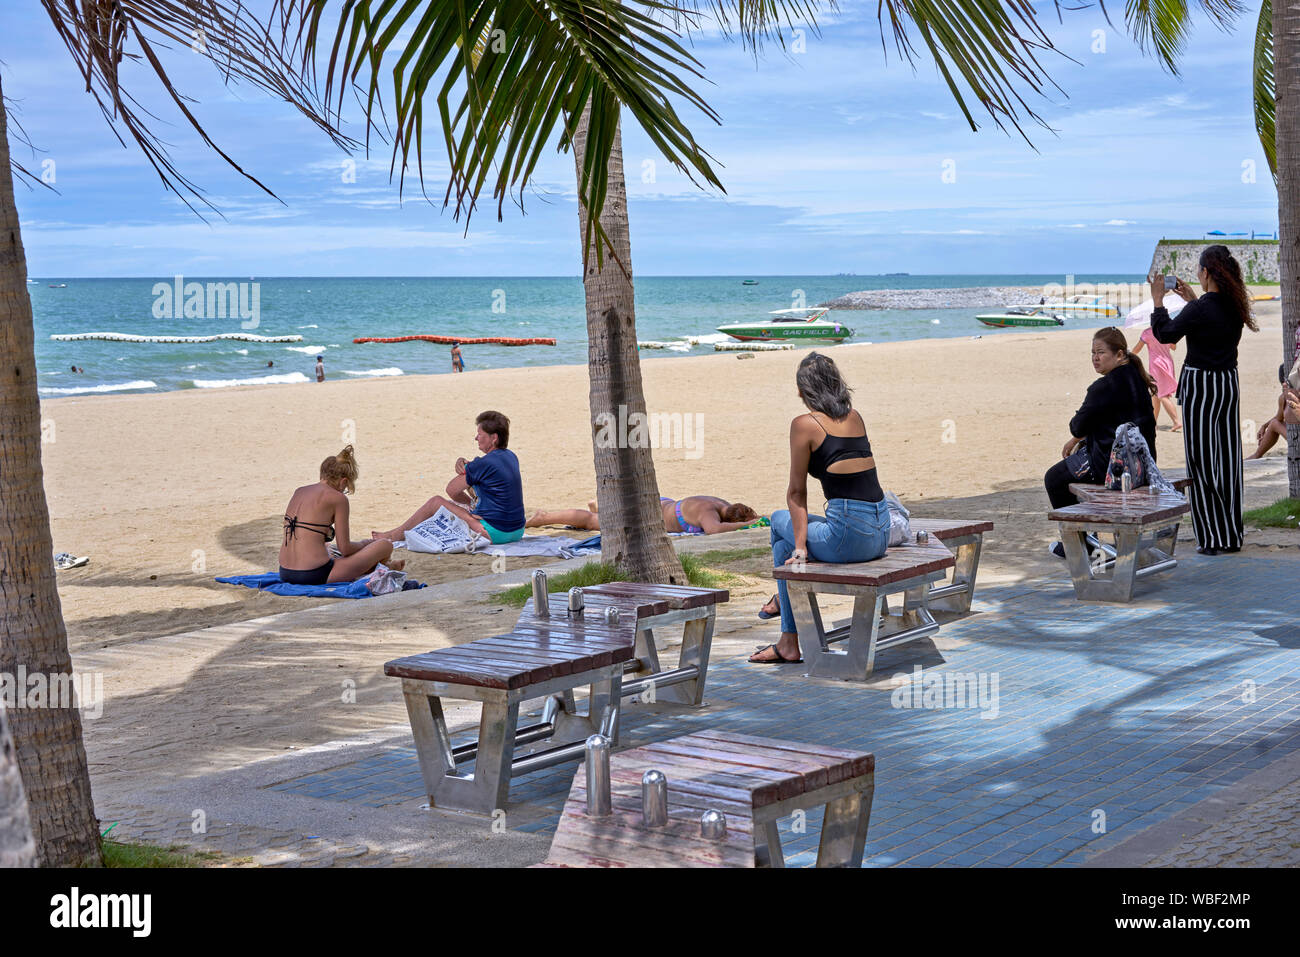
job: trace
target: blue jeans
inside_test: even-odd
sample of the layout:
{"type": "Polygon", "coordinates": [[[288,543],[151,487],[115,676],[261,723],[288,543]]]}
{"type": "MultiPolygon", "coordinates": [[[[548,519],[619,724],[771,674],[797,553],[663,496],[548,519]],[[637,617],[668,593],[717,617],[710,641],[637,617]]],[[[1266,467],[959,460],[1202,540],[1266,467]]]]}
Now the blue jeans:
{"type": "MultiPolygon", "coordinates": [[[[853,563],[873,560],[884,556],[888,544],[890,528],[890,517],[887,501],[871,502],[846,499],[831,499],[827,501],[826,516],[808,514],[807,549],[809,561],[833,563],[853,563]]],[[[793,554],[795,547],[793,524],[788,510],[777,510],[771,516],[771,539],[774,567],[781,567],[793,554]]],[[[795,634],[796,628],[785,581],[778,579],[782,632],[795,634]]]]}

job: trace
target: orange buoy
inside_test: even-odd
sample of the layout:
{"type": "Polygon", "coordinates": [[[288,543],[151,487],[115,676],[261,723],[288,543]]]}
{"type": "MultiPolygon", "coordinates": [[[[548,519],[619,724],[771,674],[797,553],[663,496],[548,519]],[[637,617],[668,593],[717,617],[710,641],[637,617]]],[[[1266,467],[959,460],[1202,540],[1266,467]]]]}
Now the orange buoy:
{"type": "Polygon", "coordinates": [[[462,345],[489,344],[496,344],[508,346],[541,345],[555,346],[556,342],[555,338],[517,338],[495,337],[457,337],[437,335],[412,335],[396,337],[368,337],[354,338],[354,344],[369,343],[394,343],[412,341],[424,341],[448,345],[458,343],[462,345]]]}

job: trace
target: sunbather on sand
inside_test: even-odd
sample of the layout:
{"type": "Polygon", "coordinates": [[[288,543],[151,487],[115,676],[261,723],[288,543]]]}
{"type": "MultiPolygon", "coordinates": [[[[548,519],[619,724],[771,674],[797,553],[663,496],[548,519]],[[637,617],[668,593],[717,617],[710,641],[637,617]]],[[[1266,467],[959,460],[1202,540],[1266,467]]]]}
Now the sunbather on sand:
{"type": "Polygon", "coordinates": [[[476,418],[476,444],[483,455],[470,461],[460,458],[455,463],[456,474],[446,487],[446,496],[435,495],[414,512],[408,520],[395,528],[384,532],[372,531],[372,538],[403,542],[406,533],[444,508],[464,521],[471,531],[488,539],[495,545],[521,540],[524,533],[524,512],[519,462],[514,453],[508,449],[509,419],[498,411],[485,411],[476,418]]]}
{"type": "Polygon", "coordinates": [[[355,490],[358,469],[352,445],[348,445],[336,456],[329,456],[320,466],[320,482],[296,489],[285,509],[282,544],[279,555],[280,580],[289,584],[310,585],[353,581],[370,572],[382,561],[397,571],[404,567],[404,561],[389,561],[393,543],[386,541],[350,541],[349,536],[350,504],[346,494],[355,490]],[[340,557],[331,559],[325,545],[336,539],[340,557]]]}
{"type": "MultiPolygon", "coordinates": [[[[742,528],[755,522],[760,516],[749,506],[712,496],[692,496],[678,500],[661,496],[660,501],[665,528],[669,532],[714,534],[742,528]]],[[[527,528],[549,525],[564,525],[597,532],[600,528],[597,502],[590,501],[587,509],[566,509],[535,512],[527,521],[527,528]]]]}

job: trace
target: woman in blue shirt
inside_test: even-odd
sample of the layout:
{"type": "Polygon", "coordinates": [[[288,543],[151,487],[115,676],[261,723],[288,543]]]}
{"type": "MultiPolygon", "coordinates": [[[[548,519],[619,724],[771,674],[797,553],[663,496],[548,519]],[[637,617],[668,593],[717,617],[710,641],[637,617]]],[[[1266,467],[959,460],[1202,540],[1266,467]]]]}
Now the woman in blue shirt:
{"type": "Polygon", "coordinates": [[[519,462],[514,453],[508,449],[509,419],[498,411],[485,411],[476,418],[476,444],[483,455],[470,461],[460,458],[456,462],[456,475],[446,487],[446,496],[434,495],[405,522],[388,532],[373,532],[373,537],[399,541],[404,540],[406,532],[431,517],[444,507],[467,523],[470,531],[489,539],[494,545],[517,541],[524,536],[525,517],[519,462]]]}

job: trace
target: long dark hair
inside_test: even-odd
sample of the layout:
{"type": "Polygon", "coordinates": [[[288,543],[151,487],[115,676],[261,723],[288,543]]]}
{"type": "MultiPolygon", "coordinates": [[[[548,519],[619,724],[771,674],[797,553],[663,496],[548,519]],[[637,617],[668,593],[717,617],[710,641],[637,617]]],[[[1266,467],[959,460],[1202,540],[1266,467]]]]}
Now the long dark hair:
{"type": "Polygon", "coordinates": [[[810,353],[801,361],[796,374],[797,387],[804,402],[811,410],[822,413],[837,421],[846,417],[852,409],[851,392],[833,360],[815,351],[810,353]]]}
{"type": "Polygon", "coordinates": [[[1220,290],[1229,296],[1235,305],[1244,325],[1254,331],[1258,331],[1258,327],[1251,313],[1251,301],[1247,293],[1240,266],[1227,247],[1221,243],[1205,248],[1198,263],[1214,279],[1220,290]]]}
{"type": "Polygon", "coordinates": [[[1156,384],[1150,375],[1146,371],[1140,357],[1129,352],[1128,344],[1125,336],[1121,330],[1115,327],[1105,327],[1094,333],[1094,341],[1101,341],[1113,352],[1125,354],[1128,364],[1135,367],[1151,395],[1155,396],[1158,391],[1156,384]]]}

